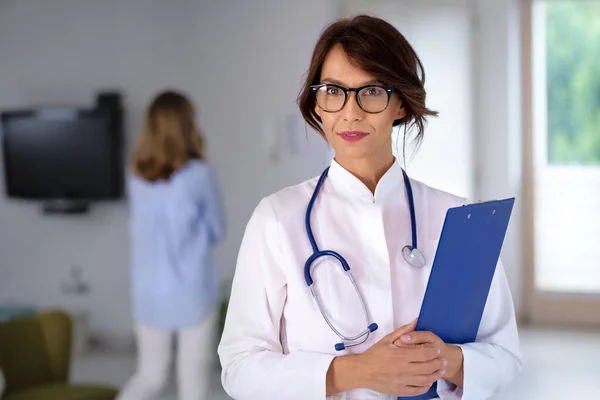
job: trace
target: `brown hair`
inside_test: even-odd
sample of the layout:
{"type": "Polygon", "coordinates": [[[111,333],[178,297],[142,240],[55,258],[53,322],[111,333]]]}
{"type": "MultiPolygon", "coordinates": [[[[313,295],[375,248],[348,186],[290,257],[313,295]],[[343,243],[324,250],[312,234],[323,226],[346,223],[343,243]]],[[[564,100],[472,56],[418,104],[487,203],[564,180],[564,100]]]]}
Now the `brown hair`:
{"type": "Polygon", "coordinates": [[[200,132],[196,127],[194,107],[187,97],[180,93],[173,91],[166,91],[157,95],[150,104],[147,111],[144,128],[140,135],[136,148],[133,155],[131,167],[135,175],[149,181],[168,180],[172,174],[180,169],[191,159],[204,159],[204,142],[200,132]]]}
{"type": "Polygon", "coordinates": [[[329,25],[322,33],[315,47],[303,87],[298,98],[299,108],[306,122],[324,137],[324,133],[320,118],[315,111],[315,98],[310,86],[320,83],[322,67],[327,54],[338,43],[355,65],[390,87],[396,89],[406,113],[405,117],[394,121],[393,126],[404,125],[405,129],[404,136],[413,126],[417,128],[416,142],[421,143],[426,122],[426,116],[437,116],[437,112],[428,109],[425,105],[426,92],[424,88],[425,75],[422,63],[413,48],[401,33],[389,23],[379,18],[366,15],[359,15],[354,17],[339,20],[329,25]]]}

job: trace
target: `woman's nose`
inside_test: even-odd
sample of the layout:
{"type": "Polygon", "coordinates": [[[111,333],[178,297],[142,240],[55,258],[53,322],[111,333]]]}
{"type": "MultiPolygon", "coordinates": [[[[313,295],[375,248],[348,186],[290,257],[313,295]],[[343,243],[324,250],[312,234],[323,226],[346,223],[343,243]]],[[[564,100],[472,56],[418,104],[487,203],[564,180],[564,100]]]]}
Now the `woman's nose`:
{"type": "Polygon", "coordinates": [[[359,120],[364,116],[364,112],[358,103],[354,92],[350,92],[348,95],[348,99],[342,111],[343,118],[348,121],[352,121],[359,120]]]}

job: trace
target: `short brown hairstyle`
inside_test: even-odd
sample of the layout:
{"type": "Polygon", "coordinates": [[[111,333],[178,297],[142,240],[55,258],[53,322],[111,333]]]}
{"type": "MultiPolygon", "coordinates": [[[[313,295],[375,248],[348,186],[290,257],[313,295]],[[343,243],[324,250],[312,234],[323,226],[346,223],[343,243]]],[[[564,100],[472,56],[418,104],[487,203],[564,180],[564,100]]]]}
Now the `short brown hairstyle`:
{"type": "Polygon", "coordinates": [[[405,133],[413,127],[417,128],[416,142],[421,143],[427,116],[438,116],[437,112],[428,109],[425,104],[426,94],[424,86],[425,82],[425,73],[422,63],[413,48],[401,33],[389,23],[379,18],[366,15],[359,15],[354,17],[337,20],[328,26],[322,33],[314,49],[309,69],[306,74],[305,81],[297,100],[302,114],[306,122],[324,137],[321,118],[315,113],[315,98],[310,86],[319,84],[322,67],[327,54],[334,46],[339,44],[354,64],[386,85],[394,88],[398,94],[407,115],[401,119],[395,120],[393,126],[405,125],[405,133]]]}
{"type": "Polygon", "coordinates": [[[164,91],[156,96],[149,106],[146,115],[144,128],[139,137],[137,145],[132,158],[132,169],[135,175],[148,181],[168,180],[172,174],[180,169],[191,159],[204,159],[204,141],[195,123],[195,112],[192,104],[185,95],[175,91],[164,91]]]}

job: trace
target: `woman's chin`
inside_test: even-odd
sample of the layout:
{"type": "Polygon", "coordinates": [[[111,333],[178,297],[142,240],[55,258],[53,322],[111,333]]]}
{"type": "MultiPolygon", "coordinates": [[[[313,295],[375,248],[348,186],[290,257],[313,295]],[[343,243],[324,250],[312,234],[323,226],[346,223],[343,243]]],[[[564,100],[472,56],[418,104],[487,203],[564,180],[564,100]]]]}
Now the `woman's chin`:
{"type": "Polygon", "coordinates": [[[378,156],[373,150],[366,147],[350,146],[345,146],[342,148],[338,148],[334,149],[335,153],[336,160],[355,161],[372,159],[376,159],[378,156]]]}

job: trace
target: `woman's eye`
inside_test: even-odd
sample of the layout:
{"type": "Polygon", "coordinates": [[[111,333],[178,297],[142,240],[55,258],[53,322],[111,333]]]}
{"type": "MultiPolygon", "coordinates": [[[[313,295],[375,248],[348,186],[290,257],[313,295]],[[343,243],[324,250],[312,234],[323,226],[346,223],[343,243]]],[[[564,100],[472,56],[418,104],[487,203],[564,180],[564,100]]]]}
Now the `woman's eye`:
{"type": "Polygon", "coordinates": [[[381,88],[377,87],[368,87],[370,88],[366,88],[364,94],[368,96],[375,96],[382,95],[384,91],[381,88]]]}
{"type": "Polygon", "coordinates": [[[327,95],[336,96],[341,94],[342,92],[339,88],[335,87],[327,87],[326,90],[327,95]]]}

